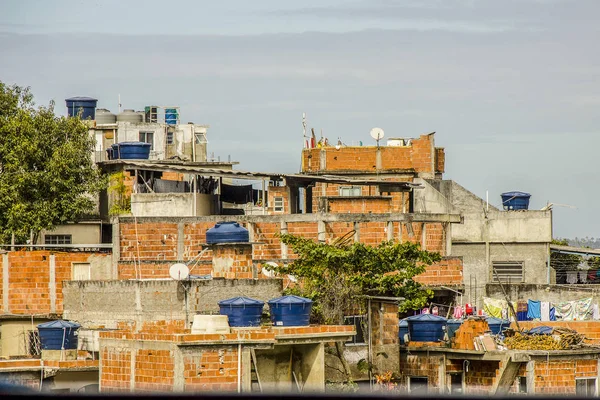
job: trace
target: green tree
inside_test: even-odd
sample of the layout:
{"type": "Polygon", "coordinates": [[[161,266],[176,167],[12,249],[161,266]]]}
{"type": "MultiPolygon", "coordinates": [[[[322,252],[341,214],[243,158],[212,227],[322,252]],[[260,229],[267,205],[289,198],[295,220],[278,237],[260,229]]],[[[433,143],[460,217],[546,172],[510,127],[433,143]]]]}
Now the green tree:
{"type": "Polygon", "coordinates": [[[298,256],[290,265],[273,268],[277,273],[293,275],[301,280],[301,284],[287,291],[313,299],[313,322],[329,324],[342,324],[346,312],[364,312],[365,306],[364,296],[390,296],[406,298],[401,304],[401,310],[417,309],[423,306],[432,295],[431,291],[423,288],[413,277],[424,272],[426,267],[440,260],[441,256],[437,253],[421,250],[418,244],[410,243],[383,242],[377,246],[370,246],[362,243],[342,244],[334,244],[319,243],[312,240],[289,234],[283,234],[280,240],[290,247],[298,256]]]}
{"type": "Polygon", "coordinates": [[[23,243],[33,231],[35,238],[42,229],[50,229],[56,225],[68,222],[94,212],[94,197],[105,185],[105,181],[93,163],[94,139],[88,132],[88,128],[79,117],[72,118],[58,117],[54,114],[54,105],[52,101],[48,106],[35,107],[29,88],[7,85],[0,80],[0,240],[6,243],[14,233],[18,243],[23,243]]]}

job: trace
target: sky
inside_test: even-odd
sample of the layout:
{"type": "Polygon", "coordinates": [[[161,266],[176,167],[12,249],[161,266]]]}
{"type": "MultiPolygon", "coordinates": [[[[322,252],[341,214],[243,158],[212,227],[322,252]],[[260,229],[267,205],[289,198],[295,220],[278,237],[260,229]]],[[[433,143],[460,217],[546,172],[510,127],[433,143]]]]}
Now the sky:
{"type": "Polygon", "coordinates": [[[99,107],[117,111],[119,94],[124,108],[140,109],[151,104],[180,106],[182,121],[208,125],[209,152],[216,157],[240,161],[239,170],[298,172],[302,145],[302,113],[306,113],[308,127],[336,142],[339,136],[345,144],[373,144],[368,132],[375,126],[383,128],[387,137],[413,137],[436,131],[436,146],[446,148],[446,179],[453,179],[477,195],[499,206],[501,192],[517,190],[531,193],[531,209],[554,203],[554,237],[600,237],[600,195],[598,150],[600,146],[600,54],[598,48],[600,2],[596,0],[452,0],[260,1],[122,1],[4,0],[0,2],[0,81],[31,87],[39,105],[55,100],[57,113],[66,113],[64,98],[75,96],[97,97],[99,107]]]}

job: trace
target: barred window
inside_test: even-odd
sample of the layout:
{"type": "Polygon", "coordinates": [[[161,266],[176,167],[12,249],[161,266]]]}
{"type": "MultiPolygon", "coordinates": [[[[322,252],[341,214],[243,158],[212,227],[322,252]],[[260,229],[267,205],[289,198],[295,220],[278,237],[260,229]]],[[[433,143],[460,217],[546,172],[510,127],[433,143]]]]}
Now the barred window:
{"type": "Polygon", "coordinates": [[[58,234],[54,235],[45,235],[44,240],[46,245],[47,244],[72,244],[72,235],[61,234],[58,234]]]}
{"type": "Polygon", "coordinates": [[[351,197],[356,196],[361,196],[362,194],[362,187],[358,186],[342,186],[340,187],[339,188],[339,196],[351,197]]]}
{"type": "Polygon", "coordinates": [[[285,211],[284,210],[284,201],[283,197],[274,197],[274,211],[279,212],[285,211]]]}

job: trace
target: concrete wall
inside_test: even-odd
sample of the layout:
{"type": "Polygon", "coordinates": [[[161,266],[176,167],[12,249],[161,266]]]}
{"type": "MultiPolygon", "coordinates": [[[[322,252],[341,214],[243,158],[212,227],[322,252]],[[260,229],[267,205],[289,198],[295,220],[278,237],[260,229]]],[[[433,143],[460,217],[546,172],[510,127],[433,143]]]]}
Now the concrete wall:
{"type": "Polygon", "coordinates": [[[90,387],[99,384],[99,371],[60,371],[60,369],[50,382],[44,382],[43,391],[50,391],[67,389],[73,393],[81,392],[85,393],[94,392],[94,390],[90,387]]]}
{"type": "Polygon", "coordinates": [[[0,354],[2,357],[19,356],[28,355],[30,350],[28,340],[28,332],[37,330],[37,325],[48,321],[48,319],[39,319],[37,318],[32,321],[30,320],[4,320],[0,322],[0,354]]]}
{"type": "Polygon", "coordinates": [[[214,195],[196,193],[196,196],[192,193],[132,193],[131,198],[131,211],[134,216],[139,217],[166,217],[174,215],[184,217],[210,215],[216,213],[218,206],[218,197],[214,195]],[[196,201],[196,206],[194,210],[194,198],[196,201]]]}
{"type": "Polygon", "coordinates": [[[42,231],[38,239],[37,244],[44,244],[46,235],[72,235],[72,244],[97,244],[101,243],[101,222],[93,223],[89,223],[84,223],[60,225],[49,231],[42,231]]]}
{"type": "Polygon", "coordinates": [[[277,279],[263,280],[205,280],[175,281],[170,280],[120,281],[97,281],[65,282],[63,287],[64,299],[64,318],[70,320],[79,322],[84,327],[95,327],[103,325],[107,328],[116,328],[119,322],[136,322],[139,327],[146,321],[172,320],[177,319],[182,320],[186,319],[186,292],[188,309],[187,316],[190,323],[196,313],[218,313],[219,308],[216,302],[238,296],[245,296],[265,301],[280,296],[282,291],[282,280],[277,279]]]}
{"type": "MultiPolygon", "coordinates": [[[[593,297],[593,303],[600,302],[600,287],[595,287],[600,285],[557,285],[535,284],[523,284],[505,285],[505,289],[509,297],[512,301],[533,299],[534,300],[554,302],[579,300],[585,298],[593,297]]],[[[488,297],[497,298],[504,298],[500,285],[491,283],[485,286],[485,292],[488,297]]]]}

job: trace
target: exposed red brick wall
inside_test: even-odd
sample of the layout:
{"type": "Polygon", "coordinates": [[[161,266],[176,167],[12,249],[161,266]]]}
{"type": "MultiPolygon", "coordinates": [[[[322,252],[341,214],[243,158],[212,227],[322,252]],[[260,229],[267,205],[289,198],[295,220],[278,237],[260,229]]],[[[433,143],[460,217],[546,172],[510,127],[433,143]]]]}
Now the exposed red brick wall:
{"type": "Polygon", "coordinates": [[[443,361],[443,356],[435,354],[430,354],[429,357],[423,357],[419,355],[412,355],[402,352],[400,358],[401,371],[402,375],[402,380],[405,385],[408,385],[408,377],[428,377],[430,391],[434,392],[439,389],[440,382],[439,371],[440,365],[443,361]]]}
{"type": "Polygon", "coordinates": [[[465,374],[465,382],[467,387],[466,394],[473,395],[489,395],[490,391],[497,376],[500,367],[499,362],[470,360],[469,372],[465,374]]]}
{"type": "Polygon", "coordinates": [[[288,186],[269,186],[268,191],[267,210],[269,214],[284,214],[290,212],[289,201],[288,186]],[[283,211],[275,211],[275,197],[283,197],[283,211]]]}
{"type": "Polygon", "coordinates": [[[139,349],[136,353],[135,362],[135,392],[152,391],[172,391],[174,378],[174,365],[172,352],[168,350],[139,349]]]}
{"type": "Polygon", "coordinates": [[[462,259],[458,257],[444,257],[440,262],[426,267],[426,272],[415,277],[415,281],[416,281],[424,285],[458,285],[463,284],[463,266],[462,259]]]}
{"type": "Polygon", "coordinates": [[[105,347],[102,351],[101,358],[101,369],[100,384],[102,392],[129,392],[130,390],[131,354],[128,349],[109,348],[105,347]]]}
{"type": "Polygon", "coordinates": [[[339,197],[335,198],[328,198],[327,202],[328,204],[328,212],[333,213],[386,213],[391,211],[392,207],[392,198],[388,197],[374,198],[339,197]]]}
{"type": "Polygon", "coordinates": [[[484,319],[468,319],[464,321],[456,332],[452,340],[452,348],[467,350],[475,350],[474,342],[474,338],[483,334],[490,329],[487,323],[484,319]]]}
{"type": "MultiPolygon", "coordinates": [[[[50,286],[50,254],[55,255],[55,261],[56,313],[62,313],[63,305],[62,282],[72,279],[72,263],[86,263],[92,255],[110,257],[110,254],[103,255],[98,253],[78,252],[59,252],[42,250],[28,251],[23,250],[8,253],[9,267],[9,294],[2,293],[0,304],[3,308],[3,300],[5,295],[9,295],[9,310],[2,309],[3,313],[22,314],[46,314],[51,313],[50,286]]],[[[4,259],[0,256],[0,266],[4,259]]]]}
{"type": "Polygon", "coordinates": [[[226,246],[215,246],[213,250],[213,277],[223,277],[227,279],[250,279],[253,277],[252,268],[253,261],[252,256],[252,245],[228,245],[226,246]],[[232,264],[225,268],[223,265],[230,262],[232,264]],[[216,267],[220,265],[222,269],[216,267]]]}
{"type": "MultiPolygon", "coordinates": [[[[534,321],[519,321],[519,327],[522,329],[527,330],[537,326],[541,326],[562,327],[572,329],[583,335],[588,339],[591,339],[586,343],[600,344],[600,321],[552,321],[548,322],[534,321]]],[[[512,323],[512,327],[516,329],[516,324],[512,323]]]]}
{"type": "Polygon", "coordinates": [[[597,360],[575,360],[558,360],[547,363],[535,362],[535,372],[536,379],[535,386],[537,394],[576,394],[576,378],[597,378],[597,360]]]}
{"type": "Polygon", "coordinates": [[[237,390],[238,371],[237,370],[237,348],[230,347],[203,351],[193,355],[186,355],[184,358],[184,376],[185,382],[184,390],[187,392],[200,391],[233,391],[237,390]]]}
{"type": "Polygon", "coordinates": [[[398,344],[399,340],[398,336],[399,330],[398,305],[394,303],[385,303],[371,302],[371,308],[372,344],[375,345],[398,344]]]}
{"type": "MultiPolygon", "coordinates": [[[[321,170],[320,166],[321,152],[325,152],[326,166],[326,171],[363,171],[367,172],[376,170],[376,162],[377,146],[349,146],[338,149],[334,147],[304,149],[302,153],[302,172],[316,172],[321,170]]],[[[382,170],[414,170],[418,172],[432,172],[434,155],[433,142],[433,135],[422,135],[418,138],[412,139],[411,146],[381,146],[379,150],[381,155],[382,170]]]]}
{"type": "Polygon", "coordinates": [[[177,258],[177,240],[178,232],[177,223],[157,222],[147,222],[143,223],[120,223],[120,234],[121,260],[157,260],[161,259],[174,260],[177,258]]]}
{"type": "MultiPolygon", "coordinates": [[[[184,228],[184,250],[183,259],[188,260],[193,258],[198,255],[199,252],[203,250],[201,244],[206,243],[206,231],[211,228],[216,224],[212,222],[195,222],[193,223],[185,223],[184,228]]],[[[212,253],[209,251],[202,256],[201,260],[207,261],[212,259],[212,253]]]]}
{"type": "Polygon", "coordinates": [[[435,172],[440,173],[444,173],[445,171],[445,149],[443,148],[435,148],[435,172]]]}

